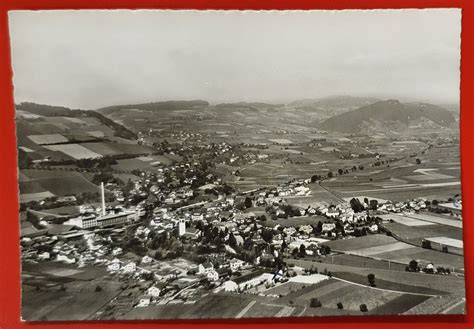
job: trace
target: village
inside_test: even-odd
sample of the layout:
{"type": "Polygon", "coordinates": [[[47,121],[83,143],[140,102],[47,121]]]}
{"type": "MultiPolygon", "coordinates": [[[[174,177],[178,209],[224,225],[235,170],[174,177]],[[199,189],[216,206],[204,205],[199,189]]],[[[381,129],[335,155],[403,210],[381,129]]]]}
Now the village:
{"type": "MultiPolygon", "coordinates": [[[[197,183],[196,175],[188,175],[203,167],[197,163],[187,163],[176,166],[161,166],[154,172],[141,172],[137,181],[127,183],[127,190],[113,182],[101,183],[101,204],[81,205],[77,214],[69,214],[59,225],[57,216],[44,216],[38,220],[43,229],[22,233],[21,242],[23,263],[60,262],[74,268],[103,267],[111,278],[121,283],[120,293],[93,316],[103,319],[112,318],[136,308],[145,308],[157,305],[194,304],[204,296],[225,293],[283,297],[270,292],[289,281],[316,284],[332,277],[321,258],[327,259],[342,252],[331,250],[330,241],[357,239],[372,235],[393,235],[383,224],[393,222],[392,215],[410,220],[410,215],[423,214],[429,222],[436,212],[449,215],[447,221],[460,221],[460,200],[430,200],[419,198],[404,202],[395,202],[374,198],[356,197],[334,204],[320,203],[303,207],[290,204],[293,197],[311,197],[311,187],[328,177],[313,177],[288,182],[272,188],[262,188],[246,192],[237,192],[213,174],[200,173],[202,179],[197,183]],[[310,259],[320,271],[290,263],[288,259],[310,259]]],[[[446,269],[431,262],[415,267],[414,271],[438,274],[455,273],[456,269],[446,269]]],[[[462,253],[462,246],[446,241],[438,242],[432,239],[429,248],[439,243],[444,252],[455,250],[462,253]]],[[[231,147],[224,143],[212,147],[224,155],[231,147]]],[[[251,162],[260,157],[246,155],[244,159],[251,162]]],[[[406,270],[411,272],[410,263],[405,263],[406,270]]],[[[423,247],[427,246],[428,240],[423,240],[423,247]]],[[[39,290],[52,288],[38,287],[39,290]]]]}

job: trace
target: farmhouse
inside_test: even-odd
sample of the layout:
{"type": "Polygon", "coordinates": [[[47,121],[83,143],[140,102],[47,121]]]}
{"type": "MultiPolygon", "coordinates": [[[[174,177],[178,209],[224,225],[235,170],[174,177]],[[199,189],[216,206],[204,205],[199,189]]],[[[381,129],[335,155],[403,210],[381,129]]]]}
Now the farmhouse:
{"type": "Polygon", "coordinates": [[[158,287],[154,286],[152,286],[147,290],[147,294],[155,298],[159,297],[161,292],[161,291],[158,287]]]}
{"type": "Polygon", "coordinates": [[[214,267],[212,263],[208,262],[204,263],[199,265],[199,271],[198,269],[199,274],[208,274],[209,272],[214,270],[214,267]]]}
{"type": "Polygon", "coordinates": [[[222,286],[223,290],[227,292],[234,292],[238,290],[238,284],[231,280],[227,280],[229,281],[225,281],[222,286]]]}
{"type": "Polygon", "coordinates": [[[433,237],[429,238],[425,238],[424,241],[427,241],[432,249],[455,254],[459,255],[463,255],[463,242],[464,241],[455,239],[444,237],[433,237]]]}

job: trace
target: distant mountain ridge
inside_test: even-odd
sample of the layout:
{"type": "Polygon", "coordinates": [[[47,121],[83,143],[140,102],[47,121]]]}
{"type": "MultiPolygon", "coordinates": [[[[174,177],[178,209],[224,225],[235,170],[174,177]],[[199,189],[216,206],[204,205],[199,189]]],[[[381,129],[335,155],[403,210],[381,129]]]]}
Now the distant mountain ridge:
{"type": "Polygon", "coordinates": [[[360,132],[363,126],[370,126],[372,121],[381,124],[382,128],[392,123],[399,123],[408,127],[409,124],[415,120],[425,118],[442,127],[448,127],[455,122],[454,114],[443,108],[435,105],[424,103],[402,103],[397,100],[386,100],[377,102],[351,111],[336,115],[326,120],[321,124],[321,128],[328,131],[333,131],[351,133],[360,132]]]}
{"type": "Polygon", "coordinates": [[[154,102],[137,104],[119,105],[110,106],[97,109],[96,111],[105,115],[125,109],[136,109],[144,111],[168,111],[191,110],[200,109],[205,108],[209,106],[209,102],[202,100],[197,100],[185,101],[179,100],[177,101],[172,101],[154,102]]]}
{"type": "Polygon", "coordinates": [[[305,99],[293,101],[289,105],[297,107],[313,107],[326,109],[333,108],[356,108],[372,104],[381,100],[373,97],[362,97],[343,95],[334,95],[325,97],[313,99],[305,99]]]}

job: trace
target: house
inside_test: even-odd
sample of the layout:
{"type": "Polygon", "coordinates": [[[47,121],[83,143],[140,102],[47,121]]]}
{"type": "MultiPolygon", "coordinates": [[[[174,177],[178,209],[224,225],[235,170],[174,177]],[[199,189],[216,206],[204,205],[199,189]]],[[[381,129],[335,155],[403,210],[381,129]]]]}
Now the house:
{"type": "Polygon", "coordinates": [[[257,271],[247,275],[239,277],[234,280],[238,285],[239,289],[244,289],[246,290],[261,284],[267,283],[271,283],[273,279],[274,275],[271,273],[262,273],[258,271],[257,271]]]}
{"type": "Polygon", "coordinates": [[[189,227],[185,229],[184,237],[186,237],[191,239],[195,239],[199,238],[200,232],[201,232],[200,230],[193,227],[189,227]]]}
{"type": "Polygon", "coordinates": [[[214,270],[214,267],[212,263],[208,262],[204,263],[199,265],[199,269],[198,273],[201,274],[207,274],[209,272],[214,270]]]}
{"type": "Polygon", "coordinates": [[[323,223],[322,226],[322,232],[329,232],[335,229],[336,225],[333,223],[323,223]]]}
{"type": "Polygon", "coordinates": [[[237,271],[242,267],[244,263],[243,261],[239,259],[234,258],[230,260],[230,268],[233,272],[237,271]]]}
{"type": "Polygon", "coordinates": [[[151,286],[147,291],[147,294],[153,297],[154,298],[156,298],[160,296],[161,290],[161,289],[155,286],[151,286]]]}
{"type": "Polygon", "coordinates": [[[75,258],[71,258],[65,255],[62,255],[60,253],[57,257],[57,261],[61,261],[68,264],[74,264],[76,262],[75,258]]]}
{"type": "Polygon", "coordinates": [[[234,292],[238,290],[238,284],[231,280],[228,280],[223,283],[222,287],[225,292],[234,292]]]}
{"type": "Polygon", "coordinates": [[[146,255],[146,256],[143,257],[141,261],[142,264],[148,264],[152,262],[154,260],[151,257],[146,255]]]}
{"type": "Polygon", "coordinates": [[[38,260],[46,260],[50,259],[50,253],[48,252],[44,252],[38,255],[38,260]]]}
{"type": "Polygon", "coordinates": [[[107,270],[113,272],[119,271],[120,269],[120,261],[118,259],[114,259],[107,267],[107,270]]]}
{"type": "Polygon", "coordinates": [[[126,273],[132,273],[136,271],[136,264],[133,262],[131,262],[129,263],[123,267],[123,272],[126,273]]]}
{"type": "Polygon", "coordinates": [[[373,225],[369,227],[370,232],[375,233],[379,232],[378,231],[378,226],[377,224],[373,224],[373,225]]]}
{"type": "Polygon", "coordinates": [[[123,252],[122,248],[118,247],[114,248],[112,251],[112,255],[117,256],[122,254],[123,252]]]}
{"type": "Polygon", "coordinates": [[[148,295],[144,295],[139,298],[139,301],[136,307],[146,307],[150,305],[152,297],[148,295]]]}
{"type": "Polygon", "coordinates": [[[218,272],[213,269],[207,272],[207,279],[210,281],[217,281],[219,279],[219,275],[218,272]]]}

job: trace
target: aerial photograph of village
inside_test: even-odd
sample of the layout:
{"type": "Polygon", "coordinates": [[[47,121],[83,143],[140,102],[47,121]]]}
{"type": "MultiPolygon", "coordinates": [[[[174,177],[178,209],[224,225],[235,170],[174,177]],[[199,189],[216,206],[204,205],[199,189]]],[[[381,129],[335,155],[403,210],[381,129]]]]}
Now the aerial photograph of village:
{"type": "Polygon", "coordinates": [[[459,10],[400,11],[378,11],[260,13],[179,11],[109,12],[90,11],[10,12],[18,151],[19,211],[23,321],[217,319],[339,316],[464,314],[465,302],[460,151],[459,146],[459,10]]]}

